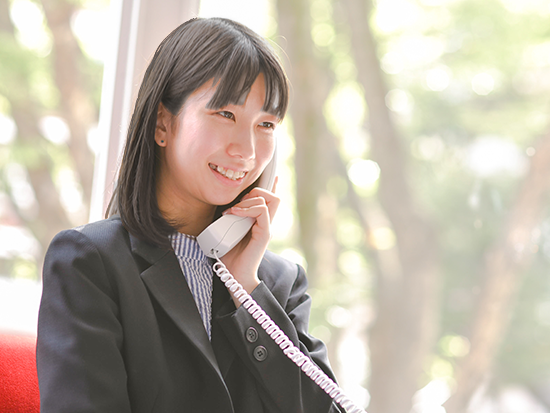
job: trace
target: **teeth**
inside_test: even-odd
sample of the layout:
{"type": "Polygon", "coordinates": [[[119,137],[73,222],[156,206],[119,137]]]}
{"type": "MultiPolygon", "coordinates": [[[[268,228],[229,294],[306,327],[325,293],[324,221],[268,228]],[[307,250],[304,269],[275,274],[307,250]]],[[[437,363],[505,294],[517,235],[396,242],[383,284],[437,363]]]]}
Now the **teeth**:
{"type": "Polygon", "coordinates": [[[210,165],[211,169],[216,170],[216,171],[229,179],[233,180],[237,180],[243,177],[244,177],[245,173],[244,171],[235,171],[211,164],[210,165]]]}

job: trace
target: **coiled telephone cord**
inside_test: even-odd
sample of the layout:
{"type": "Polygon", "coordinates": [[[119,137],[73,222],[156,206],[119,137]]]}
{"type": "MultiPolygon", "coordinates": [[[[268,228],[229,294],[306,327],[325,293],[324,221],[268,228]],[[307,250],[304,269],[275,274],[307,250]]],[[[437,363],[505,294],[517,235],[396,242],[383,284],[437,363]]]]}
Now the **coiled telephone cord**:
{"type": "Polygon", "coordinates": [[[344,394],[342,389],[333,381],[302,352],[292,342],[288,337],[275,323],[235,279],[225,266],[216,255],[216,251],[213,252],[217,262],[212,266],[216,274],[242,305],[283,351],[286,356],[290,359],[309,377],[335,401],[349,413],[367,413],[363,409],[357,406],[344,394]]]}

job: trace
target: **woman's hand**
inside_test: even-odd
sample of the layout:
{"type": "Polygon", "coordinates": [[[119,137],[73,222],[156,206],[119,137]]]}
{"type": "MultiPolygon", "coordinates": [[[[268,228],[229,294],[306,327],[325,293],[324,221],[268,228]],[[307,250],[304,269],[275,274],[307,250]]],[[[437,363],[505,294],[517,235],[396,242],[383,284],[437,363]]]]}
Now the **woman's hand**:
{"type": "MultiPolygon", "coordinates": [[[[246,194],[238,204],[226,211],[227,212],[238,216],[255,218],[255,222],[248,234],[244,237],[242,241],[238,244],[222,258],[222,260],[230,272],[249,294],[258,286],[260,282],[257,271],[271,237],[270,226],[281,200],[274,193],[262,188],[256,187],[246,194]]],[[[235,303],[238,308],[241,303],[233,297],[235,303]]],[[[277,180],[276,179],[274,187],[275,190],[277,180]]]]}

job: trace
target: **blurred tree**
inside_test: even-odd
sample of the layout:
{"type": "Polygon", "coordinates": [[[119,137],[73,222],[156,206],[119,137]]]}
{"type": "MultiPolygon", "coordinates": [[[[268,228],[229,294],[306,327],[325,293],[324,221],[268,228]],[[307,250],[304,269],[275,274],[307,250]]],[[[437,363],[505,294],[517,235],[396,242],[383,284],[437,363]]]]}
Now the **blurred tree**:
{"type": "Polygon", "coordinates": [[[314,53],[313,43],[310,35],[311,27],[309,16],[309,3],[281,0],[277,2],[279,18],[279,33],[289,40],[284,47],[290,63],[286,67],[293,84],[293,91],[291,108],[293,133],[295,137],[296,200],[300,227],[300,242],[310,269],[317,277],[312,280],[315,284],[335,271],[334,256],[333,245],[327,245],[323,232],[334,234],[335,228],[330,218],[335,216],[334,206],[326,202],[327,194],[326,184],[333,169],[330,160],[327,144],[332,138],[324,122],[319,122],[319,115],[323,110],[323,106],[332,87],[332,80],[326,59],[314,53]]]}
{"type": "Polygon", "coordinates": [[[94,158],[87,143],[88,129],[97,122],[98,112],[97,103],[93,101],[94,94],[90,88],[98,84],[99,76],[92,83],[85,77],[86,71],[80,67],[88,63],[71,28],[71,19],[79,9],[79,4],[72,1],[50,0],[41,0],[45,15],[53,40],[52,52],[53,62],[53,77],[60,95],[59,100],[59,116],[65,120],[69,128],[71,137],[68,144],[74,168],[83,193],[83,205],[87,217],[91,196],[94,158]]]}
{"type": "MultiPolygon", "coordinates": [[[[444,401],[419,402],[415,391],[431,382],[444,382],[454,394],[445,405],[448,413],[466,412],[475,390],[495,397],[510,384],[521,384],[546,405],[550,372],[550,284],[546,275],[550,257],[550,213],[548,209],[550,100],[550,7],[545,2],[513,0],[377,0],[373,6],[370,0],[277,0],[279,42],[288,56],[287,68],[293,87],[290,124],[295,141],[296,202],[300,225],[298,241],[307,261],[314,299],[312,324],[328,343],[337,372],[345,377],[339,357],[343,352],[359,368],[358,346],[341,352],[347,338],[361,335],[369,346],[368,385],[371,397],[368,413],[421,413],[444,401]]],[[[87,146],[87,133],[97,117],[101,66],[83,53],[69,23],[84,2],[69,0],[0,0],[0,115],[15,122],[16,138],[0,136],[0,200],[3,204],[0,223],[29,228],[44,250],[55,232],[87,220],[93,156],[87,146]],[[16,9],[24,6],[40,32],[38,44],[28,45],[18,27],[16,9]],[[67,203],[67,184],[80,195],[78,214],[67,203]],[[57,126],[57,138],[46,125],[53,120],[57,126]]],[[[41,254],[36,252],[36,264],[26,257],[7,260],[12,267],[26,261],[26,273],[38,277],[41,254]]]]}
{"type": "MultiPolygon", "coordinates": [[[[287,71],[293,86],[293,92],[290,110],[295,147],[294,162],[296,185],[295,197],[299,219],[299,242],[308,265],[308,271],[314,276],[310,277],[310,287],[322,289],[330,288],[338,271],[337,262],[339,247],[333,235],[336,231],[336,211],[339,203],[327,192],[327,182],[334,173],[333,154],[336,149],[333,137],[324,122],[318,120],[333,83],[326,56],[315,54],[311,35],[310,9],[308,2],[296,2],[292,0],[279,0],[276,5],[279,18],[279,33],[289,40],[283,47],[288,58],[287,71]]],[[[338,337],[334,329],[332,339],[334,351],[337,347],[338,337]]],[[[331,353],[332,360],[337,357],[336,352],[331,353]]]]}
{"type": "Polygon", "coordinates": [[[363,86],[365,99],[369,110],[366,126],[370,132],[371,155],[381,168],[380,181],[377,195],[396,236],[396,253],[400,269],[391,273],[383,272],[377,280],[377,319],[370,332],[371,364],[372,368],[370,389],[371,401],[369,408],[372,413],[387,412],[406,412],[410,410],[412,397],[418,389],[418,380],[423,370],[424,363],[434,344],[437,322],[437,309],[440,277],[439,248],[432,223],[420,206],[414,188],[410,188],[408,155],[386,102],[386,97],[389,91],[380,66],[375,42],[368,24],[372,6],[370,1],[360,0],[344,0],[343,4],[351,33],[353,53],[357,67],[358,80],[363,86]]]}
{"type": "Polygon", "coordinates": [[[528,173],[521,184],[507,217],[503,221],[503,229],[487,251],[483,267],[484,284],[479,296],[476,310],[473,315],[469,336],[471,349],[468,355],[459,363],[456,378],[456,391],[445,406],[448,413],[460,413],[466,409],[474,393],[484,380],[492,368],[494,357],[498,352],[508,326],[511,314],[515,307],[515,298],[518,293],[527,268],[532,262],[537,248],[536,232],[541,223],[550,191],[550,134],[539,142],[530,161],[528,173]]]}
{"type": "MultiPolygon", "coordinates": [[[[515,303],[525,277],[543,278],[543,273],[532,270],[532,260],[548,262],[547,208],[550,159],[547,150],[549,117],[547,88],[550,83],[550,31],[535,6],[509,0],[493,0],[482,4],[469,0],[427,1],[378,1],[374,9],[370,0],[312,1],[290,2],[278,0],[279,32],[287,40],[284,48],[292,65],[289,71],[295,94],[291,114],[297,148],[296,152],[297,192],[305,206],[298,208],[302,232],[301,244],[313,277],[325,268],[311,248],[321,244],[324,234],[319,229],[319,201],[355,210],[354,221],[364,230],[366,243],[358,249],[368,261],[370,274],[376,281],[372,292],[377,314],[368,336],[370,352],[369,413],[409,413],[415,392],[433,379],[445,380],[454,393],[445,406],[449,413],[465,412],[475,391],[491,383],[498,388],[519,380],[534,389],[538,378],[548,375],[548,357],[541,359],[545,364],[528,372],[514,373],[512,356],[530,347],[525,340],[508,340],[510,319],[521,326],[521,310],[515,303]],[[367,152],[354,154],[376,161],[381,171],[375,192],[362,191],[345,176],[341,182],[346,198],[319,186],[316,195],[311,182],[320,181],[330,189],[330,177],[340,174],[343,164],[350,168],[354,157],[344,153],[347,137],[339,120],[338,144],[328,132],[320,139],[324,124],[307,120],[324,118],[331,128],[327,105],[332,93],[352,76],[341,76],[343,68],[351,55],[356,69],[353,76],[361,85],[368,111],[365,121],[368,139],[367,152]],[[386,222],[395,236],[395,246],[382,246],[375,238],[381,222],[386,222]],[[319,9],[330,15],[319,29],[319,9]],[[321,158],[321,145],[331,149],[321,158]],[[506,353],[499,357],[504,341],[506,353]],[[506,378],[497,374],[506,371],[506,378]]],[[[540,279],[545,288],[523,292],[540,304],[528,306],[539,315],[537,342],[548,342],[550,286],[540,279]]],[[[348,248],[340,238],[331,251],[347,257],[348,248]]],[[[331,278],[336,284],[346,278],[341,272],[331,278]]],[[[339,217],[336,223],[337,233],[345,222],[339,217]]],[[[317,249],[326,258],[330,251],[317,249]]]]}
{"type": "MultiPolygon", "coordinates": [[[[17,221],[10,223],[29,228],[43,250],[36,253],[33,276],[38,277],[42,255],[55,234],[65,228],[84,223],[87,219],[93,171],[93,155],[87,144],[87,132],[96,121],[98,112],[96,95],[101,81],[101,67],[83,54],[71,28],[71,19],[79,9],[79,2],[45,0],[40,2],[0,0],[0,37],[0,63],[0,96],[5,103],[3,107],[4,116],[12,118],[17,131],[14,141],[4,143],[0,167],[3,171],[4,191],[9,195],[12,210],[16,211],[17,221]],[[25,45],[24,36],[9,17],[14,16],[16,7],[29,13],[37,23],[35,38],[39,40],[39,45],[25,45]],[[79,198],[79,193],[81,198],[76,216],[67,204],[79,198]]],[[[17,274],[13,267],[10,272],[17,274]]]]}

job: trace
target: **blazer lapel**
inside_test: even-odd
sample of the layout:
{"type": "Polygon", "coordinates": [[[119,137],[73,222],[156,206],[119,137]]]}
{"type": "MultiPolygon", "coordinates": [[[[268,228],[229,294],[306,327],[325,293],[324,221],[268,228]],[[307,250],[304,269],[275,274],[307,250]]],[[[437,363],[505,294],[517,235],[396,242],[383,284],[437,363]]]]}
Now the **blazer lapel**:
{"type": "Polygon", "coordinates": [[[131,236],[132,251],[142,257],[151,265],[141,273],[141,277],[150,292],[182,332],[192,342],[213,368],[220,379],[223,379],[212,347],[193,298],[174,252],[157,247],[131,236]]]}

